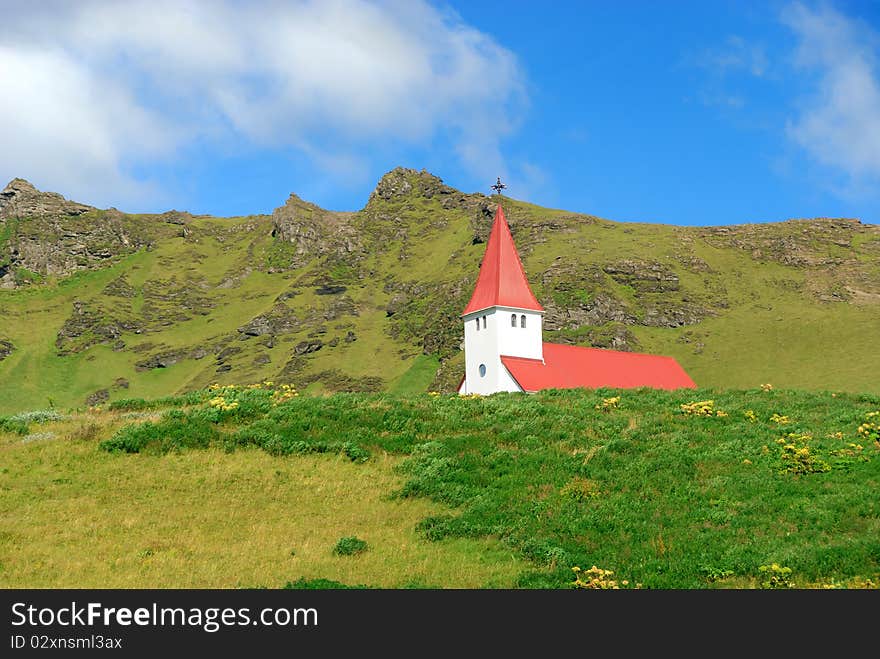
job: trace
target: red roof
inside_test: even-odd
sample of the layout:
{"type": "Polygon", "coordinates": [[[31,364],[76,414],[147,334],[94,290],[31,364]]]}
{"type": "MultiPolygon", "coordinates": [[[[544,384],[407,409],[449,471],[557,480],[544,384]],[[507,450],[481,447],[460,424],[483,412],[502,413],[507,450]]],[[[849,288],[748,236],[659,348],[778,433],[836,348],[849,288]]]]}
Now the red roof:
{"type": "Polygon", "coordinates": [[[502,208],[499,203],[473,294],[461,316],[494,306],[504,306],[537,311],[544,310],[532,292],[529,285],[502,208]]]}
{"type": "Polygon", "coordinates": [[[529,392],[552,388],[601,388],[626,388],[649,387],[661,389],[696,388],[695,384],[673,357],[547,343],[543,343],[544,361],[518,357],[501,356],[502,362],[523,390],[529,392]]]}

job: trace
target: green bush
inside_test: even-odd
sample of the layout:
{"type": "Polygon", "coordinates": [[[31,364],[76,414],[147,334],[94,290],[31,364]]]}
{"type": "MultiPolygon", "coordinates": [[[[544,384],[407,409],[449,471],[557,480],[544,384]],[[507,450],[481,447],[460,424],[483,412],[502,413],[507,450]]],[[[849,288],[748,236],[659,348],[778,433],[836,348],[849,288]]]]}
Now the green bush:
{"type": "Polygon", "coordinates": [[[15,433],[21,435],[27,435],[29,432],[29,426],[33,423],[43,423],[51,421],[57,421],[65,419],[66,417],[54,410],[36,410],[34,411],[24,412],[9,416],[0,416],[0,432],[4,432],[15,433]]]}
{"type": "Polygon", "coordinates": [[[109,402],[107,409],[111,411],[115,411],[119,410],[124,411],[138,411],[156,408],[158,401],[148,401],[142,398],[128,398],[109,402]]]}
{"type": "Polygon", "coordinates": [[[142,398],[136,398],[122,399],[110,402],[107,408],[108,410],[135,411],[165,409],[171,407],[181,407],[201,404],[207,400],[212,393],[207,390],[198,390],[179,395],[169,396],[151,400],[146,400],[142,398]]]}
{"type": "Polygon", "coordinates": [[[354,536],[348,536],[340,539],[336,544],[332,552],[337,555],[344,556],[359,554],[367,550],[368,546],[366,542],[354,536]]]}
{"type": "Polygon", "coordinates": [[[288,425],[283,425],[264,419],[238,430],[227,443],[227,450],[232,450],[238,446],[256,446],[275,456],[312,454],[316,453],[328,453],[345,454],[352,462],[363,462],[370,458],[370,452],[356,443],[349,441],[330,441],[313,438],[288,425]]]}
{"type": "Polygon", "coordinates": [[[281,588],[287,590],[319,590],[336,589],[340,590],[351,589],[366,589],[370,587],[362,584],[356,585],[349,585],[336,581],[324,578],[308,579],[302,577],[293,582],[288,582],[281,588]]]}
{"type": "Polygon", "coordinates": [[[0,417],[0,432],[4,432],[15,433],[20,435],[24,435],[28,434],[29,430],[28,424],[20,420],[15,420],[10,417],[0,417]]]}
{"type": "Polygon", "coordinates": [[[795,584],[791,580],[792,569],[790,567],[782,566],[776,563],[759,566],[759,570],[763,575],[763,580],[760,585],[764,589],[790,589],[795,588],[795,584]]]}
{"type": "Polygon", "coordinates": [[[149,422],[125,426],[117,431],[111,438],[100,443],[98,447],[109,452],[135,453],[148,452],[164,454],[169,452],[192,448],[206,448],[213,443],[221,441],[222,435],[214,424],[177,410],[167,412],[164,418],[157,422],[149,422]]]}

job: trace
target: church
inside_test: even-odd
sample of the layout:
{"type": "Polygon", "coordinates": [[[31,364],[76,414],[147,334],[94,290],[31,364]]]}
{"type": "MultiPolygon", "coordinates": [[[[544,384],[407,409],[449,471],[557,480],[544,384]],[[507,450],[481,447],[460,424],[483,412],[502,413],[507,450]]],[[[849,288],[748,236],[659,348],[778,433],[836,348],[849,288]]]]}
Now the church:
{"type": "Polygon", "coordinates": [[[461,315],[464,325],[465,374],[458,388],[459,394],[489,394],[497,392],[532,392],[553,388],[626,388],[649,387],[661,389],[695,388],[695,384],[673,357],[575,346],[543,342],[542,329],[544,310],[531,290],[502,208],[499,203],[474,290],[469,302],[461,315]]]}

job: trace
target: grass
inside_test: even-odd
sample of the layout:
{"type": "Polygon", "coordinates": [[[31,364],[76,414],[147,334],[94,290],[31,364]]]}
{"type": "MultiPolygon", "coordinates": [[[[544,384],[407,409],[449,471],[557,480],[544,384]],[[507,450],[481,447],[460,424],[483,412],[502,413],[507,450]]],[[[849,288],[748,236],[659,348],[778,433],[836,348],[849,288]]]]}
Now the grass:
{"type": "Polygon", "coordinates": [[[425,392],[433,379],[439,364],[438,360],[435,356],[421,355],[414,360],[412,365],[394,385],[391,389],[391,393],[400,394],[415,394],[425,392]]]}
{"type": "Polygon", "coordinates": [[[564,588],[580,583],[648,588],[875,587],[880,583],[880,510],[875,494],[880,478],[880,442],[859,429],[880,406],[880,395],[753,388],[739,391],[574,390],[471,398],[441,395],[344,394],[291,397],[278,385],[249,388],[225,387],[157,405],[139,402],[61,418],[34,416],[25,429],[0,427],[0,484],[5,494],[0,511],[0,584],[10,587],[212,587],[267,586],[318,587],[325,585],[564,588]],[[363,540],[369,550],[354,555],[338,556],[332,550],[344,538],[363,540]]]}
{"type": "Polygon", "coordinates": [[[860,383],[863,391],[876,391],[875,386],[869,381],[879,366],[874,364],[874,356],[878,353],[872,327],[878,317],[875,309],[840,304],[832,311],[819,307],[800,307],[778,300],[772,309],[747,307],[730,311],[723,317],[706,319],[699,325],[684,330],[695,332],[704,345],[698,355],[694,353],[693,343],[684,345],[678,341],[684,332],[671,333],[657,328],[637,328],[633,330],[641,342],[645,351],[660,354],[676,354],[679,362],[697,383],[723,379],[725,387],[746,388],[767,380],[783,387],[859,391],[852,383],[860,383]],[[754,342],[752,333],[757,326],[763,329],[762,341],[754,342]],[[722,377],[718,372],[718,364],[725,364],[722,377]],[[854,360],[852,355],[864,355],[864,361],[854,360]]]}
{"type": "Polygon", "coordinates": [[[401,587],[411,583],[457,587],[510,586],[526,563],[496,541],[451,539],[440,543],[428,542],[414,530],[419,519],[445,509],[428,501],[390,500],[387,494],[403,484],[395,469],[401,457],[385,455],[362,465],[333,455],[274,457],[259,449],[241,449],[232,454],[216,449],[159,455],[118,455],[98,450],[96,441],[124,419],[107,412],[82,416],[64,423],[46,426],[57,434],[54,440],[22,442],[20,436],[6,436],[0,448],[0,484],[4,493],[0,510],[0,587],[55,588],[199,588],[278,587],[298,579],[330,578],[343,583],[365,582],[375,587],[401,587]],[[332,551],[339,537],[354,533],[370,542],[370,551],[358,556],[336,556],[332,551]],[[92,423],[101,427],[91,440],[78,438],[92,423]]]}

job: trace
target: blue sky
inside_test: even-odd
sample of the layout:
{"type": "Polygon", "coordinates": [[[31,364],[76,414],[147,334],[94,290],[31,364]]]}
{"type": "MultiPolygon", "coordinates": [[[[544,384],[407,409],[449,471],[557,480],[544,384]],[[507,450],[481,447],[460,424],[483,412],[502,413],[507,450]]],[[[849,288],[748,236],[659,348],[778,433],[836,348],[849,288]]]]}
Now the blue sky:
{"type": "Polygon", "coordinates": [[[383,173],[398,165],[428,170],[465,192],[485,192],[500,174],[513,198],[616,220],[698,225],[775,221],[798,217],[843,216],[880,224],[880,2],[726,1],[460,2],[323,0],[319,2],[245,2],[233,0],[127,0],[118,2],[46,0],[38,3],[9,3],[0,26],[0,184],[16,176],[85,203],[135,212],[160,212],[171,208],[218,215],[268,213],[293,193],[332,210],[359,210],[383,173]]]}

